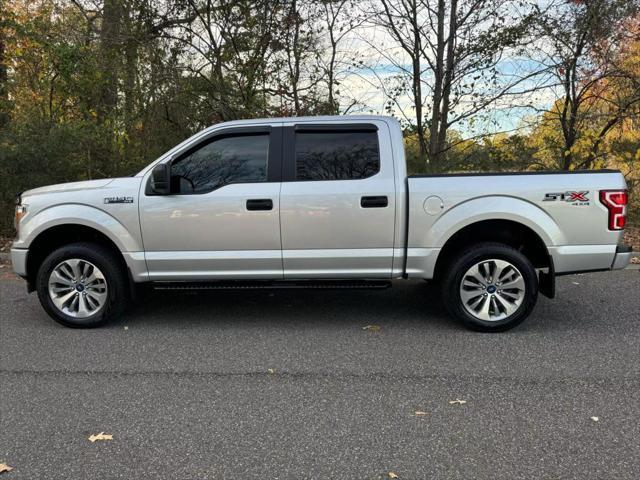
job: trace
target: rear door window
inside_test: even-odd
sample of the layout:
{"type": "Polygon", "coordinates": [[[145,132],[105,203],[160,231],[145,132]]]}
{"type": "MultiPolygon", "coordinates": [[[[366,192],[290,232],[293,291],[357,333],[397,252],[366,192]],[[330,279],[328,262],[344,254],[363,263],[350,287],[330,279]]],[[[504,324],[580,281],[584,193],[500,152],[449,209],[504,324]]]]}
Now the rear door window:
{"type": "Polygon", "coordinates": [[[380,159],[377,132],[352,130],[342,131],[330,131],[320,130],[318,131],[303,131],[295,133],[295,148],[296,180],[301,181],[351,180],[365,179],[372,176],[380,171],[380,159]]]}

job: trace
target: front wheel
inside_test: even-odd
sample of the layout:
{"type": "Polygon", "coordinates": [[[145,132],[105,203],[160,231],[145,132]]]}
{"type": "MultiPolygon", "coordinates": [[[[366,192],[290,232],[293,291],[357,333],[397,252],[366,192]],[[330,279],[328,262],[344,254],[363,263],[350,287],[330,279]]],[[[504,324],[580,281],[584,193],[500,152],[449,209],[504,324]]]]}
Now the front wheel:
{"type": "Polygon", "coordinates": [[[111,251],[99,245],[90,243],[76,243],[61,247],[51,253],[44,261],[38,271],[36,283],[39,300],[46,311],[57,322],[68,327],[85,328],[98,326],[119,315],[124,310],[127,298],[126,293],[126,276],[119,261],[111,251]]]}
{"type": "Polygon", "coordinates": [[[443,302],[449,312],[469,328],[479,331],[490,332],[505,331],[518,325],[530,314],[537,300],[538,284],[536,272],[530,261],[519,251],[507,245],[496,243],[482,243],[474,246],[450,264],[445,275],[442,287],[443,302]]]}

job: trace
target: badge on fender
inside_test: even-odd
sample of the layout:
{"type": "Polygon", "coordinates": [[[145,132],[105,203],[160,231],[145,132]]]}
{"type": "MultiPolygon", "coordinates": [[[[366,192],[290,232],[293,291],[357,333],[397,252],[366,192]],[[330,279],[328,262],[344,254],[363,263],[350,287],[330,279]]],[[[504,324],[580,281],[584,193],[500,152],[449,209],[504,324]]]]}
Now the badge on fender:
{"type": "Polygon", "coordinates": [[[105,197],[104,200],[104,204],[116,204],[129,203],[133,203],[134,201],[133,197],[123,196],[118,196],[114,197],[105,197]]]}

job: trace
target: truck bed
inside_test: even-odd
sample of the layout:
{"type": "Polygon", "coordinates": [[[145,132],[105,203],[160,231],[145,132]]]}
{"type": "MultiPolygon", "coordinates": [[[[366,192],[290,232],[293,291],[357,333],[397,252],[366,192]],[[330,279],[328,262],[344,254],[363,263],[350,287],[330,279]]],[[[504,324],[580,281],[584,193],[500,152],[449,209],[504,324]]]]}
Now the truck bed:
{"type": "Polygon", "coordinates": [[[616,252],[617,245],[622,242],[622,232],[608,230],[608,209],[600,202],[599,192],[603,190],[625,189],[625,180],[618,170],[597,170],[565,172],[550,171],[538,172],[463,173],[419,175],[408,176],[409,222],[407,241],[409,264],[413,254],[422,254],[424,249],[440,249],[453,234],[468,225],[490,219],[515,222],[525,225],[543,241],[554,261],[556,273],[610,268],[616,252]]]}

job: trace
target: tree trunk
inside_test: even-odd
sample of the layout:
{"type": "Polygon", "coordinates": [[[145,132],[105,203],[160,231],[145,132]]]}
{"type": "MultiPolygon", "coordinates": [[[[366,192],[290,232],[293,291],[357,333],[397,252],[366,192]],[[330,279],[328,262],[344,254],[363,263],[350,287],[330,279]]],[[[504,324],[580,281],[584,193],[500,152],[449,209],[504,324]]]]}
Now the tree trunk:
{"type": "Polygon", "coordinates": [[[333,26],[331,26],[329,32],[330,38],[331,52],[329,66],[327,70],[328,101],[329,107],[331,111],[330,114],[338,114],[338,108],[336,108],[334,95],[335,85],[334,87],[335,82],[334,75],[336,55],[337,55],[337,44],[334,38],[333,30],[333,26]]]}
{"type": "Polygon", "coordinates": [[[294,24],[294,36],[292,40],[292,46],[291,44],[293,59],[293,64],[291,74],[291,81],[294,100],[294,107],[296,116],[300,116],[301,112],[301,105],[299,92],[300,74],[300,59],[301,53],[298,45],[300,29],[300,21],[298,13],[296,0],[292,0],[291,5],[291,14],[294,24]]]}
{"type": "Polygon", "coordinates": [[[428,163],[429,159],[427,153],[428,149],[425,138],[424,120],[422,94],[421,73],[421,60],[420,60],[422,41],[420,34],[420,28],[418,24],[418,14],[416,1],[411,4],[412,21],[414,54],[412,59],[413,73],[413,88],[416,117],[416,128],[418,137],[420,157],[421,161],[428,163]]]}
{"type": "Polygon", "coordinates": [[[101,82],[99,88],[99,95],[97,109],[99,123],[103,123],[108,119],[112,117],[117,106],[118,84],[118,64],[120,37],[120,27],[122,12],[121,0],[105,0],[103,9],[102,20],[102,26],[100,34],[100,66],[101,82]]]}
{"type": "Polygon", "coordinates": [[[456,63],[455,54],[455,40],[457,37],[457,0],[451,0],[450,13],[450,19],[446,59],[446,64],[443,82],[443,88],[439,129],[435,155],[436,163],[440,164],[444,163],[442,157],[446,146],[450,101],[451,87],[455,72],[454,72],[456,63]]]}
{"type": "Polygon", "coordinates": [[[428,147],[425,138],[425,131],[423,117],[422,95],[421,86],[420,70],[421,66],[419,58],[416,58],[413,63],[413,85],[415,102],[416,120],[416,127],[419,143],[420,160],[428,163],[429,159],[427,153],[428,147]]]}
{"type": "Polygon", "coordinates": [[[123,83],[124,103],[124,123],[125,131],[124,154],[126,159],[130,161],[132,152],[132,140],[134,136],[133,125],[134,127],[135,107],[137,95],[136,88],[138,57],[138,49],[137,47],[140,35],[137,31],[137,26],[133,25],[131,19],[132,12],[128,11],[123,14],[126,30],[125,59],[123,83]]]}
{"type": "MultiPolygon", "coordinates": [[[[0,128],[3,128],[9,122],[8,103],[8,77],[6,59],[6,53],[5,34],[2,28],[0,30],[0,128]]],[[[0,19],[4,18],[4,10],[3,0],[0,0],[0,19]]]]}
{"type": "Polygon", "coordinates": [[[125,54],[125,58],[126,62],[125,66],[124,83],[123,87],[124,93],[124,120],[126,137],[125,146],[125,155],[130,161],[131,148],[131,144],[134,133],[135,102],[137,93],[135,88],[137,72],[137,49],[135,41],[130,38],[126,45],[125,54]]]}
{"type": "Polygon", "coordinates": [[[441,110],[444,76],[444,62],[445,40],[444,30],[445,12],[446,4],[445,0],[438,0],[436,42],[436,57],[434,60],[434,91],[432,101],[432,109],[429,142],[429,157],[432,162],[437,163],[439,150],[438,145],[441,117],[440,118],[441,110]]]}

